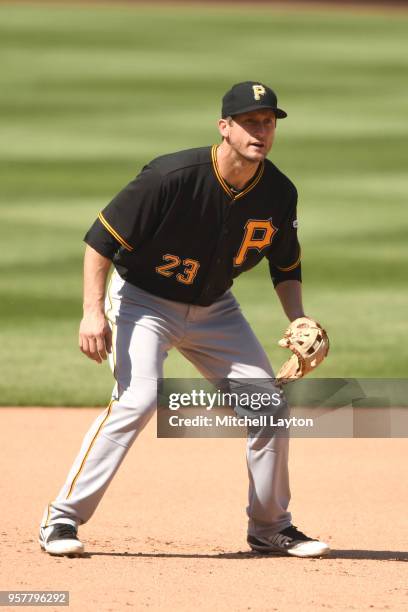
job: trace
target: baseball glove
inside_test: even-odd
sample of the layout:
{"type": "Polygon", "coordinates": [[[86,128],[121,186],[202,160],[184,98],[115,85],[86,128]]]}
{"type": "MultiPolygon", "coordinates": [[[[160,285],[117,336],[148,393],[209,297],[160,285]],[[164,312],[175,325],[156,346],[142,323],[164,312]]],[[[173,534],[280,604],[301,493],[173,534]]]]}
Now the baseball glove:
{"type": "Polygon", "coordinates": [[[284,348],[288,348],[294,353],[281,367],[276,376],[277,381],[283,383],[290,379],[294,380],[303,377],[319,365],[327,355],[329,350],[329,340],[326,331],[315,321],[307,317],[300,317],[291,322],[278,344],[284,348]]]}

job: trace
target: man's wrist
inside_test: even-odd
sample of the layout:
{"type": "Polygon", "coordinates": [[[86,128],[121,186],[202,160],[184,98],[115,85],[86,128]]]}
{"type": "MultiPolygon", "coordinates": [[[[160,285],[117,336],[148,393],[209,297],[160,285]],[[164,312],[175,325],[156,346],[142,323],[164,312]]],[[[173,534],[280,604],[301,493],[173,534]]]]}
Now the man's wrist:
{"type": "Polygon", "coordinates": [[[90,303],[83,303],[83,313],[85,317],[85,315],[96,314],[102,314],[104,317],[104,301],[100,301],[102,302],[88,304],[90,303]]]}
{"type": "Polygon", "coordinates": [[[292,322],[297,319],[299,318],[306,317],[305,313],[302,311],[298,311],[295,313],[291,313],[291,315],[289,318],[290,322],[292,322]]]}

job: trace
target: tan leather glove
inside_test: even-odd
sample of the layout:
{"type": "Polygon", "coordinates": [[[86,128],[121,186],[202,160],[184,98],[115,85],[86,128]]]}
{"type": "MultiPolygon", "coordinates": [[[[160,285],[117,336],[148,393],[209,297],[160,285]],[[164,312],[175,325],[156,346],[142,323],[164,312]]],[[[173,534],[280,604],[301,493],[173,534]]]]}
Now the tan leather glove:
{"type": "Polygon", "coordinates": [[[277,382],[285,383],[288,379],[293,380],[303,377],[318,366],[324,359],[327,355],[329,350],[329,340],[326,331],[315,321],[307,317],[300,317],[291,322],[278,344],[284,348],[289,348],[294,354],[281,367],[276,376],[277,382]]]}

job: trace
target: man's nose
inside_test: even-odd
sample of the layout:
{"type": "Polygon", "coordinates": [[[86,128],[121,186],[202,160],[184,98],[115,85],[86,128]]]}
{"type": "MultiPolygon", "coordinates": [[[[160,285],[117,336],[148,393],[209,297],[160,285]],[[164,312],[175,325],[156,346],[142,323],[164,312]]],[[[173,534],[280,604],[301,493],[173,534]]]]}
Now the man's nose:
{"type": "Polygon", "coordinates": [[[255,135],[256,135],[261,138],[262,137],[265,135],[266,131],[266,126],[263,125],[263,123],[259,123],[255,125],[255,135]]]}

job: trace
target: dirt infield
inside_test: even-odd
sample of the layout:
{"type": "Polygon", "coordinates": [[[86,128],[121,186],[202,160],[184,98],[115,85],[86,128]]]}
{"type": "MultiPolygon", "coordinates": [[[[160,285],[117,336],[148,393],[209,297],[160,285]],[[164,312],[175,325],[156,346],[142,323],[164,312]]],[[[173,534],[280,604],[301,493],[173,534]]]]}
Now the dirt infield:
{"type": "Polygon", "coordinates": [[[344,610],[407,610],[408,544],[406,530],[406,440],[379,439],[292,440],[290,460],[294,523],[331,544],[333,551],[328,559],[305,559],[257,556],[248,552],[245,540],[246,471],[243,439],[157,439],[153,420],[134,445],[92,520],[79,531],[87,547],[86,557],[75,559],[51,557],[40,551],[36,532],[43,507],[60,487],[84,433],[99,411],[91,409],[0,409],[1,426],[1,517],[2,549],[0,590],[70,590],[70,610],[80,611],[141,609],[160,610],[248,610],[309,611],[319,609],[344,610]]]}

